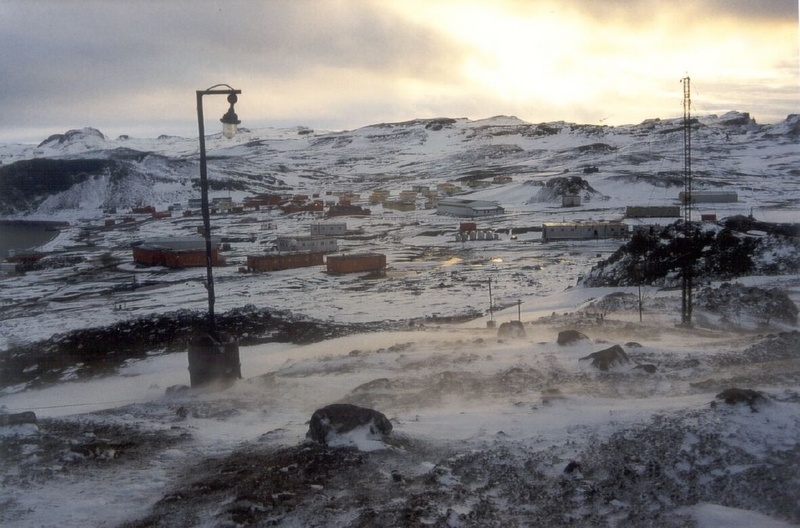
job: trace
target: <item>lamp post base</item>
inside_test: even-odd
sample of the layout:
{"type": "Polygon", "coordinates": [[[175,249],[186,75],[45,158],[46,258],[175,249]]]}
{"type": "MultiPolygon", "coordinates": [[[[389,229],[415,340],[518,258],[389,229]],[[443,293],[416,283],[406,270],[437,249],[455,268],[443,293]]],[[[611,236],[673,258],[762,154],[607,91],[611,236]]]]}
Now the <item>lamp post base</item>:
{"type": "Polygon", "coordinates": [[[190,342],[188,350],[190,381],[192,388],[208,386],[212,384],[223,388],[231,386],[237,379],[241,379],[241,368],[238,341],[229,335],[219,333],[217,339],[208,334],[199,337],[190,342]]]}

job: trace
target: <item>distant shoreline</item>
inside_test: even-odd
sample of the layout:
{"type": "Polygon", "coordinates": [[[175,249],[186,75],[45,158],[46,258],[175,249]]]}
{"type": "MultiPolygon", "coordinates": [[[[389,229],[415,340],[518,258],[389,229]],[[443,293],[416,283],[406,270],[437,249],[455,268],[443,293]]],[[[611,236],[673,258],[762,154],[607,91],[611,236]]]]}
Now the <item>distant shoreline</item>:
{"type": "Polygon", "coordinates": [[[69,227],[69,223],[54,221],[4,220],[0,220],[0,260],[4,259],[13,251],[18,254],[27,253],[55,239],[63,229],[69,227]]]}
{"type": "Polygon", "coordinates": [[[29,220],[4,220],[0,219],[0,225],[6,226],[40,228],[51,229],[55,230],[65,228],[70,226],[69,222],[59,221],[29,220]]]}

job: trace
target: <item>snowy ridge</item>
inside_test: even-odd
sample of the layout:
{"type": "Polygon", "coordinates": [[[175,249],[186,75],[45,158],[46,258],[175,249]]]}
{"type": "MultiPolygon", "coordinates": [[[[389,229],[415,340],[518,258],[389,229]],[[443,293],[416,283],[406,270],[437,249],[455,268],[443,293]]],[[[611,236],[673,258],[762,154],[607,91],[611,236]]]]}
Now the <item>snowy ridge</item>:
{"type": "MultiPolygon", "coordinates": [[[[208,137],[210,178],[231,191],[257,192],[286,189],[301,193],[325,191],[368,179],[372,187],[399,188],[403,186],[489,178],[503,174],[528,180],[565,172],[579,173],[583,167],[600,166],[604,177],[643,176],[655,185],[671,174],[681,174],[682,122],[678,119],[648,120],[640,124],[617,127],[556,123],[530,124],[513,117],[500,116],[475,121],[443,118],[373,125],[351,131],[320,133],[301,128],[246,130],[229,142],[218,135],[208,137]]],[[[175,186],[160,193],[147,192],[146,185],[129,189],[130,195],[111,194],[100,200],[71,198],[56,201],[67,208],[59,215],[66,219],[75,214],[68,211],[77,203],[91,204],[90,210],[146,202],[162,209],[177,200],[185,201],[197,192],[186,182],[196,179],[197,139],[166,137],[153,140],[122,137],[112,141],[93,129],[80,129],[50,138],[35,148],[27,146],[0,145],[0,159],[6,166],[18,160],[37,158],[73,159],[84,158],[119,158],[127,151],[132,175],[141,174],[175,186]],[[153,153],[164,162],[149,163],[147,153],[153,153]],[[136,151],[142,159],[133,159],[136,151]]],[[[796,159],[797,115],[775,125],[757,125],[746,113],[730,112],[721,116],[703,116],[693,130],[696,188],[731,186],[744,192],[764,178],[785,177],[796,159]]],[[[20,211],[21,215],[44,216],[57,214],[57,208],[48,203],[45,210],[20,211]]],[[[92,216],[85,207],[84,216],[92,216]]]]}

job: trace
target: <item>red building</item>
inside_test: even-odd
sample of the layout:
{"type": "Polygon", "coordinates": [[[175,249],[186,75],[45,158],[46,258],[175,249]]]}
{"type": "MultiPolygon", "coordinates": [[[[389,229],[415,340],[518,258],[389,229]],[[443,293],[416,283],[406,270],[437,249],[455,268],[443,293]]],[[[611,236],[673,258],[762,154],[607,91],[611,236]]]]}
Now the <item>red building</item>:
{"type": "Polygon", "coordinates": [[[303,267],[320,266],[324,264],[322,252],[306,252],[304,253],[292,253],[254,256],[250,255],[247,256],[247,267],[248,271],[258,271],[262,272],[269,271],[275,271],[303,267]]]}
{"type": "Polygon", "coordinates": [[[359,254],[333,255],[327,257],[326,262],[328,272],[333,273],[345,273],[382,271],[386,268],[387,262],[385,255],[376,253],[363,253],[359,254]]]}
{"type": "Polygon", "coordinates": [[[292,202],[282,206],[281,208],[284,214],[290,214],[300,212],[322,212],[324,209],[324,202],[316,200],[308,203],[300,203],[292,202]]]}
{"type": "Polygon", "coordinates": [[[327,213],[327,217],[344,216],[365,216],[371,214],[371,210],[355,205],[335,205],[330,207],[327,213]]]}
{"type": "MultiPolygon", "coordinates": [[[[140,244],[132,246],[133,260],[139,264],[149,266],[163,266],[171,268],[202,267],[206,266],[206,254],[205,239],[200,237],[184,237],[182,238],[162,238],[146,240],[140,244]]],[[[212,236],[212,250],[211,257],[213,266],[221,266],[226,264],[219,254],[220,239],[212,236]]]]}

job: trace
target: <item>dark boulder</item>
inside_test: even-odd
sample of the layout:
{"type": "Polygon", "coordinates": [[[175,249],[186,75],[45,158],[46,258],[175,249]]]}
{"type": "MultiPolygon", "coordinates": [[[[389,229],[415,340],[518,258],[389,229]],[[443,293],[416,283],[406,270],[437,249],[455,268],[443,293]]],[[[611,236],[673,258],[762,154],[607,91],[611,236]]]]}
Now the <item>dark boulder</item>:
{"type": "Polygon", "coordinates": [[[574,460],[571,460],[564,469],[563,472],[566,474],[571,474],[577,471],[580,471],[581,467],[580,463],[574,460]]]}
{"type": "Polygon", "coordinates": [[[618,345],[613,345],[612,347],[598,351],[587,356],[579,359],[580,361],[587,360],[591,360],[593,366],[602,371],[608,371],[609,368],[617,364],[629,363],[631,361],[622,347],[618,345]]]}
{"type": "Polygon", "coordinates": [[[557,338],[557,344],[563,346],[574,344],[582,340],[589,340],[588,336],[579,331],[572,329],[560,331],[557,338]]]}
{"type": "Polygon", "coordinates": [[[642,370],[649,374],[653,374],[657,371],[657,367],[655,365],[651,364],[639,364],[634,367],[634,369],[637,369],[642,370]]]}
{"type": "Polygon", "coordinates": [[[0,414],[0,426],[9,426],[27,424],[37,424],[37,418],[35,413],[31,411],[25,411],[25,412],[5,414],[0,414]]]}
{"type": "Polygon", "coordinates": [[[526,333],[523,324],[519,321],[511,321],[502,323],[498,329],[497,338],[522,338],[526,337],[526,333]]]}
{"type": "Polygon", "coordinates": [[[350,404],[332,404],[315,411],[312,415],[306,437],[323,445],[327,445],[331,435],[346,433],[360,427],[369,427],[370,433],[386,435],[390,434],[393,427],[387,417],[379,411],[350,404]]]}
{"type": "Polygon", "coordinates": [[[766,397],[760,392],[750,389],[730,388],[724,390],[716,395],[716,399],[722,400],[725,403],[731,405],[742,403],[746,404],[755,412],[757,403],[766,401],[766,397]]]}

